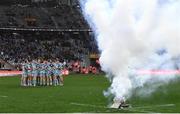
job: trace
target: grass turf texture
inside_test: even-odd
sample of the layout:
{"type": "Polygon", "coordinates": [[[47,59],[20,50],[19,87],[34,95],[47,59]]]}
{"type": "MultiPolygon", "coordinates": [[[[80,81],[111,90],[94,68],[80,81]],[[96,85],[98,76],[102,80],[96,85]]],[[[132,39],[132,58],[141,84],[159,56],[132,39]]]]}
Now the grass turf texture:
{"type": "Polygon", "coordinates": [[[45,112],[102,112],[180,112],[180,85],[178,80],[162,87],[161,87],[154,93],[151,96],[145,97],[135,95],[128,101],[132,106],[132,108],[124,109],[123,110],[106,108],[108,101],[103,95],[103,90],[106,90],[110,84],[109,83],[106,78],[100,75],[91,75],[87,76],[83,75],[71,75],[65,78],[65,86],[61,87],[60,86],[52,87],[22,87],[18,84],[20,84],[20,77],[8,77],[0,78],[0,112],[45,112]]]}

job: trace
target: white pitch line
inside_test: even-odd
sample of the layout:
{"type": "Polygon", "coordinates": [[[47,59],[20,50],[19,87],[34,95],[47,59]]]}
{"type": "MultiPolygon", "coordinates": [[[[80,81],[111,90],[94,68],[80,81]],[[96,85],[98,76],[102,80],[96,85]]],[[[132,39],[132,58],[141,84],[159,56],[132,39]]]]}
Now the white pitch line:
{"type": "Polygon", "coordinates": [[[138,110],[131,108],[127,109],[121,109],[127,111],[131,111],[143,113],[153,113],[153,112],[145,110],[139,110],[138,108],[138,110]]]}
{"type": "MultiPolygon", "coordinates": [[[[111,109],[113,109],[108,107],[102,106],[100,106],[89,104],[75,103],[74,102],[69,104],[74,105],[82,106],[91,107],[95,107],[100,108],[111,109]]],[[[151,113],[153,112],[142,110],[137,110],[130,108],[126,109],[115,109],[113,110],[118,110],[131,111],[139,112],[144,113],[151,113]]]]}
{"type": "MultiPolygon", "coordinates": [[[[152,111],[142,110],[144,109],[156,107],[172,107],[176,105],[174,104],[163,104],[159,105],[149,106],[137,107],[133,107],[125,109],[121,109],[121,110],[128,111],[132,111],[144,113],[154,113],[152,111]]],[[[95,107],[100,108],[111,109],[111,108],[103,106],[99,106],[90,104],[85,104],[72,102],[72,103],[69,104],[74,105],[82,106],[91,107],[95,107]]],[[[118,110],[120,110],[119,108],[118,110]]]]}
{"type": "Polygon", "coordinates": [[[7,96],[0,96],[0,97],[5,98],[9,97],[7,96]]]}
{"type": "Polygon", "coordinates": [[[159,105],[150,106],[138,107],[132,107],[129,109],[127,110],[132,111],[134,111],[139,112],[137,111],[144,113],[156,113],[154,112],[149,111],[145,110],[142,110],[143,109],[149,109],[155,107],[171,107],[176,105],[174,104],[163,104],[159,105]],[[142,109],[140,110],[138,109],[142,109]]]}
{"type": "Polygon", "coordinates": [[[135,108],[147,108],[160,107],[172,107],[176,105],[174,104],[162,104],[160,105],[156,105],[148,106],[136,107],[132,107],[135,108]]]}
{"type": "Polygon", "coordinates": [[[73,105],[84,106],[91,107],[95,107],[102,108],[106,108],[108,107],[94,105],[90,104],[75,103],[73,102],[69,104],[73,105]]]}

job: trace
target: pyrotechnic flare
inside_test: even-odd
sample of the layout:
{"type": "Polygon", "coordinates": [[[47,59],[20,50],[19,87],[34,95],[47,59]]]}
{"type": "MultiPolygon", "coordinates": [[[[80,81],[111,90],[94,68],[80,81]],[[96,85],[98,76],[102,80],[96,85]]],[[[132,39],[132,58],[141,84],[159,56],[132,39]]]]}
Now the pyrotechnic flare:
{"type": "Polygon", "coordinates": [[[144,70],[173,70],[180,66],[178,57],[180,54],[180,46],[176,46],[180,43],[180,14],[179,16],[180,8],[180,0],[81,0],[82,6],[83,11],[86,18],[94,32],[95,32],[99,48],[101,52],[100,62],[103,70],[107,73],[107,77],[111,79],[111,86],[106,93],[108,93],[107,95],[113,94],[116,97],[113,99],[119,99],[120,102],[123,98],[128,99],[131,95],[133,90],[140,87],[142,91],[138,94],[141,95],[150,94],[155,91],[156,88],[170,81],[175,79],[176,75],[154,76],[150,74],[146,75],[141,75],[134,72],[141,69],[144,70]],[[150,86],[148,89],[143,88],[145,84],[150,86]]]}

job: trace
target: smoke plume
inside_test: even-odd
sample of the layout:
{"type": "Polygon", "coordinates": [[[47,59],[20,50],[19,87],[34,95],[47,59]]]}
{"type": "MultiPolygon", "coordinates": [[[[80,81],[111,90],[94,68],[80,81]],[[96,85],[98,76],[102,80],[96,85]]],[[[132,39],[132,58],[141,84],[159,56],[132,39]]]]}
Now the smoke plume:
{"type": "Polygon", "coordinates": [[[128,99],[131,95],[133,90],[137,88],[141,88],[139,95],[150,94],[156,90],[156,88],[173,80],[176,78],[176,74],[166,74],[162,75],[154,74],[142,74],[137,71],[144,70],[174,70],[179,69],[180,63],[178,58],[180,55],[180,46],[177,45],[180,43],[180,0],[81,0],[81,4],[84,15],[93,30],[96,35],[97,40],[99,49],[101,53],[100,61],[102,68],[106,73],[111,82],[111,86],[105,94],[106,95],[113,94],[115,97],[115,99],[128,99]]]}

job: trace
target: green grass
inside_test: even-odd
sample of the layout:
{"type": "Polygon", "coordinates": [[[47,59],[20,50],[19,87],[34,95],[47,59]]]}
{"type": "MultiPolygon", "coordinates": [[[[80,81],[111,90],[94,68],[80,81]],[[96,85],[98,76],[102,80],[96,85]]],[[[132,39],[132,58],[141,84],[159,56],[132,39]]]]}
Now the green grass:
{"type": "Polygon", "coordinates": [[[146,97],[140,97],[135,95],[128,101],[132,106],[132,108],[121,110],[105,108],[108,104],[108,99],[103,96],[103,90],[106,90],[110,84],[105,77],[98,75],[99,76],[90,75],[92,76],[78,75],[72,75],[65,78],[65,85],[62,87],[58,86],[54,87],[22,87],[18,84],[20,84],[20,77],[12,77],[0,78],[0,112],[18,112],[16,113],[23,112],[45,112],[43,113],[50,112],[180,112],[180,86],[179,81],[174,82],[164,86],[158,89],[153,95],[146,97]]]}

